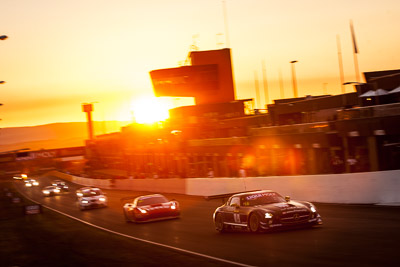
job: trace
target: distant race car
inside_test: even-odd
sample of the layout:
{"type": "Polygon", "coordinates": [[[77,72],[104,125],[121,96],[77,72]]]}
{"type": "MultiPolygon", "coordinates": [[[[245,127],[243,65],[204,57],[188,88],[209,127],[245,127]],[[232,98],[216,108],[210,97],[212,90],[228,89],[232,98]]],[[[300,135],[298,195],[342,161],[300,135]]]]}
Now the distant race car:
{"type": "Polygon", "coordinates": [[[160,194],[154,194],[150,195],[145,195],[134,198],[124,198],[123,200],[133,199],[133,201],[123,205],[123,210],[125,218],[127,222],[146,222],[160,220],[168,219],[179,218],[180,214],[180,210],[179,203],[174,200],[169,200],[164,196],[160,194]]]}
{"type": "Polygon", "coordinates": [[[108,203],[107,198],[100,188],[93,187],[85,187],[81,188],[76,191],[76,195],[78,199],[78,205],[81,210],[88,209],[88,208],[107,207],[108,203]]]}
{"type": "Polygon", "coordinates": [[[64,181],[60,180],[54,180],[52,183],[53,186],[58,186],[56,187],[60,188],[61,191],[69,191],[69,187],[68,186],[64,181]]]}
{"type": "Polygon", "coordinates": [[[36,180],[34,179],[26,179],[28,180],[24,180],[25,186],[26,187],[38,186],[39,184],[40,183],[36,180]]]}
{"type": "Polygon", "coordinates": [[[49,196],[58,195],[60,193],[60,189],[58,187],[54,186],[47,186],[42,189],[42,192],[44,196],[49,196]]]}
{"type": "Polygon", "coordinates": [[[217,232],[223,232],[227,230],[242,229],[252,232],[258,232],[282,228],[298,226],[310,226],[322,224],[322,220],[313,204],[305,201],[294,201],[287,197],[285,198],[276,192],[268,190],[258,190],[260,191],[245,192],[232,195],[225,204],[217,208],[213,214],[213,218],[217,232]]]}
{"type": "Polygon", "coordinates": [[[14,176],[13,179],[18,180],[25,180],[29,177],[25,174],[21,174],[20,176],[14,176]]]}

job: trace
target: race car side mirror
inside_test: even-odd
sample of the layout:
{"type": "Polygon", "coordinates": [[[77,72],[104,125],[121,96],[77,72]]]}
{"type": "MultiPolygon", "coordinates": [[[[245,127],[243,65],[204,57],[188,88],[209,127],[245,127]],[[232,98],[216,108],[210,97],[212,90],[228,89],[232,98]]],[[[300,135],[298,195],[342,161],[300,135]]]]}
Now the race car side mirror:
{"type": "Polygon", "coordinates": [[[286,203],[287,202],[291,201],[290,200],[290,196],[285,196],[286,203]]]}

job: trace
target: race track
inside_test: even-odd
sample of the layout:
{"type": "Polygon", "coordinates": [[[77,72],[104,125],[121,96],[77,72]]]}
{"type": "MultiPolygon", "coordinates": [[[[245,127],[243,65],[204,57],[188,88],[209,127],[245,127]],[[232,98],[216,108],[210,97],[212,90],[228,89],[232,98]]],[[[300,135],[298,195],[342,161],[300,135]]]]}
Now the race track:
{"type": "Polygon", "coordinates": [[[224,264],[258,266],[390,266],[397,265],[398,243],[400,239],[400,207],[392,207],[368,205],[339,205],[314,203],[322,217],[324,225],[313,228],[299,229],[272,233],[254,234],[243,232],[234,232],[221,234],[216,231],[212,220],[212,215],[216,207],[222,204],[218,199],[208,201],[201,197],[170,194],[163,194],[170,199],[176,199],[180,204],[183,216],[179,219],[140,224],[126,223],[123,216],[121,198],[143,194],[143,192],[105,190],[109,201],[109,207],[84,211],[80,211],[76,203],[75,190],[83,186],[69,183],[70,191],[54,197],[42,197],[41,188],[50,184],[56,177],[40,177],[40,187],[25,188],[23,183],[15,180],[14,184],[18,191],[27,197],[48,207],[78,219],[100,227],[145,241],[154,242],[154,245],[161,245],[196,254],[200,257],[209,257],[224,264]]]}

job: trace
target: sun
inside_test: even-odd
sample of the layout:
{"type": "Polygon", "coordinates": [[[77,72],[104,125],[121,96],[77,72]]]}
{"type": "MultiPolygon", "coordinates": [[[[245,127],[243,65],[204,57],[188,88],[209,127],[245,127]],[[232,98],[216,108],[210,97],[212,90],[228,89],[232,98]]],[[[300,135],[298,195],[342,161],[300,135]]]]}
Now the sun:
{"type": "Polygon", "coordinates": [[[132,104],[132,112],[136,122],[143,124],[150,124],[162,121],[164,121],[169,118],[169,113],[170,105],[167,100],[168,99],[153,97],[140,97],[142,98],[135,99],[132,104]]]}

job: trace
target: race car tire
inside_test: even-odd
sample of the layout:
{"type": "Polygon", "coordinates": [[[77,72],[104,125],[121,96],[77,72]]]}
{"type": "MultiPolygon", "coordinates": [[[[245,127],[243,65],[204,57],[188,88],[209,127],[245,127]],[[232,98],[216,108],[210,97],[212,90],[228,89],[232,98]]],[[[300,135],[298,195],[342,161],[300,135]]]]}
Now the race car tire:
{"type": "Polygon", "coordinates": [[[224,225],[222,215],[219,213],[217,213],[215,219],[215,226],[217,231],[221,233],[225,232],[226,230],[226,226],[224,225]]]}
{"type": "Polygon", "coordinates": [[[126,213],[126,212],[125,208],[123,211],[125,219],[125,221],[128,223],[132,221],[128,218],[128,217],[126,213]]]}
{"type": "Polygon", "coordinates": [[[250,232],[254,233],[259,232],[260,228],[260,219],[259,215],[255,213],[251,213],[250,218],[249,216],[248,227],[250,231],[250,232]]]}

